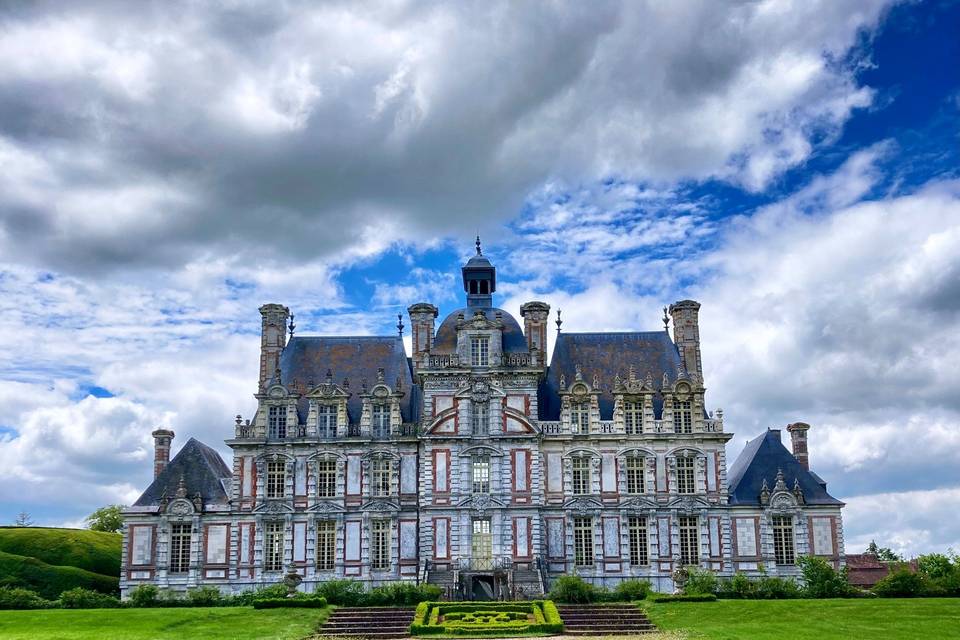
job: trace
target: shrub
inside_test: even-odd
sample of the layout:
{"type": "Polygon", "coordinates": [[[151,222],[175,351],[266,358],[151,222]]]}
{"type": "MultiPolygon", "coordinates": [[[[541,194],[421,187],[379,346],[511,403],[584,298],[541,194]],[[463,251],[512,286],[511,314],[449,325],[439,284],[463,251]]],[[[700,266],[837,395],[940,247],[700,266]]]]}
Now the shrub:
{"type": "Polygon", "coordinates": [[[365,593],[363,585],[359,582],[349,579],[337,579],[324,582],[317,586],[314,593],[319,596],[325,597],[328,602],[333,605],[344,606],[361,606],[365,604],[365,593]]]}
{"type": "Polygon", "coordinates": [[[55,602],[48,601],[35,592],[27,589],[22,588],[0,587],[0,610],[16,609],[20,610],[29,609],[42,609],[53,608],[57,606],[55,602]]]}
{"type": "Polygon", "coordinates": [[[629,601],[644,600],[651,592],[651,586],[649,582],[644,580],[626,580],[619,583],[611,595],[611,600],[620,601],[629,601]]]}
{"type": "Polygon", "coordinates": [[[187,594],[187,600],[192,607],[205,607],[220,606],[229,603],[229,599],[225,600],[217,587],[209,586],[205,586],[189,590],[187,594]]]}
{"type": "Polygon", "coordinates": [[[60,594],[59,601],[61,607],[67,609],[85,609],[108,608],[117,608],[121,606],[120,600],[115,597],[79,587],[64,591],[60,594]]]}
{"type": "Polygon", "coordinates": [[[288,590],[286,586],[281,584],[277,584],[255,590],[246,591],[229,598],[229,603],[234,606],[251,606],[257,600],[284,598],[288,595],[288,590]]]}
{"type": "Polygon", "coordinates": [[[801,556],[796,560],[801,569],[804,582],[803,592],[807,596],[813,598],[824,598],[849,597],[854,593],[847,579],[847,567],[838,572],[825,559],[813,556],[801,556]]]}
{"type": "Polygon", "coordinates": [[[697,594],[715,594],[718,588],[718,582],[714,573],[711,570],[692,567],[688,571],[688,579],[684,587],[684,594],[690,595],[697,594]]]}
{"type": "Polygon", "coordinates": [[[784,599],[799,598],[804,595],[804,591],[794,579],[781,577],[762,575],[756,582],[754,595],[753,597],[757,599],[784,599]]]}
{"type": "Polygon", "coordinates": [[[255,600],[253,603],[253,609],[290,608],[322,608],[327,606],[327,600],[322,597],[317,597],[296,598],[274,598],[255,600]]]}
{"type": "Polygon", "coordinates": [[[561,576],[555,582],[553,587],[550,592],[550,599],[558,602],[574,604],[585,604],[594,602],[600,599],[601,595],[595,587],[576,576],[561,576]]]}
{"type": "Polygon", "coordinates": [[[159,588],[154,585],[144,584],[137,587],[131,591],[129,598],[131,605],[135,607],[153,607],[158,606],[160,592],[159,588]]]}
{"type": "Polygon", "coordinates": [[[928,595],[928,587],[927,582],[923,575],[915,573],[904,567],[894,571],[882,579],[871,590],[880,597],[918,597],[928,595]]]}
{"type": "Polygon", "coordinates": [[[689,602],[712,602],[717,601],[717,596],[713,594],[687,594],[677,595],[664,594],[652,596],[651,600],[655,603],[689,602]]]}
{"type": "Polygon", "coordinates": [[[738,572],[732,578],[721,583],[718,590],[718,596],[723,598],[738,599],[750,599],[756,597],[756,581],[752,580],[744,574],[738,572]]]}
{"type": "Polygon", "coordinates": [[[425,601],[439,600],[443,591],[439,586],[427,584],[418,585],[407,582],[399,582],[377,587],[362,596],[361,601],[364,606],[412,606],[425,601]]]}

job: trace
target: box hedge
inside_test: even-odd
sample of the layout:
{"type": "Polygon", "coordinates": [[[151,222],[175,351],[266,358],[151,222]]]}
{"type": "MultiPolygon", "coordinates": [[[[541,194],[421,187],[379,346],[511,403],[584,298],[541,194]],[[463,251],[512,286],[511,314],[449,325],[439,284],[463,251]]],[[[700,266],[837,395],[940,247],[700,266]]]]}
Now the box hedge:
{"type": "Polygon", "coordinates": [[[506,634],[558,634],[563,632],[563,624],[556,607],[552,601],[460,603],[423,602],[418,605],[410,631],[412,635],[439,635],[502,636],[506,634]],[[441,614],[445,619],[440,621],[441,614]]]}
{"type": "Polygon", "coordinates": [[[253,609],[259,609],[288,608],[322,608],[327,606],[327,600],[322,597],[311,597],[309,598],[276,598],[256,600],[253,603],[253,609]]]}

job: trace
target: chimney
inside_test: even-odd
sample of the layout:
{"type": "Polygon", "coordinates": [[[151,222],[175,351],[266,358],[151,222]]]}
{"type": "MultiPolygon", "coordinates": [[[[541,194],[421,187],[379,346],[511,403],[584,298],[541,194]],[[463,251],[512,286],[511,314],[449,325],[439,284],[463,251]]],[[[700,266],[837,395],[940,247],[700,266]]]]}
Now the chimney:
{"type": "Polygon", "coordinates": [[[430,351],[433,347],[435,318],[438,314],[438,308],[431,304],[422,302],[411,305],[408,309],[408,312],[411,322],[412,361],[415,370],[419,368],[422,354],[430,351]]]}
{"type": "Polygon", "coordinates": [[[807,433],[810,428],[810,425],[800,422],[787,425],[787,429],[791,436],[792,450],[793,455],[804,468],[809,470],[809,462],[807,438],[807,433]]]}
{"type": "Polygon", "coordinates": [[[287,332],[287,323],[290,317],[290,313],[287,307],[277,304],[267,304],[259,308],[262,318],[262,327],[259,390],[265,389],[267,383],[274,375],[276,370],[279,366],[280,355],[286,344],[287,332]]]}
{"type": "Polygon", "coordinates": [[[546,367],[547,333],[550,305],[539,301],[531,301],[522,305],[519,312],[524,319],[524,333],[527,340],[528,350],[533,351],[534,347],[538,350],[541,358],[540,363],[542,367],[546,367]]]}
{"type": "Polygon", "coordinates": [[[700,345],[698,313],[701,305],[697,302],[692,300],[683,300],[669,306],[669,313],[672,318],[673,326],[674,341],[680,353],[686,371],[692,375],[696,375],[699,382],[703,385],[703,378],[700,345]]]}
{"type": "Polygon", "coordinates": [[[154,478],[156,479],[167,465],[169,463],[171,443],[175,435],[173,431],[162,428],[157,428],[152,434],[155,444],[154,478]]]}

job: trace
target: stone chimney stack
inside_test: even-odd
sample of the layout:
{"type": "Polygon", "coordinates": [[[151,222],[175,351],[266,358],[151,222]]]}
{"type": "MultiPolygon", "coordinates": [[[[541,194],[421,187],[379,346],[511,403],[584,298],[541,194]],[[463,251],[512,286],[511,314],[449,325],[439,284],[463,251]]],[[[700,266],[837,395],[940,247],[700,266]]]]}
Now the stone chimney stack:
{"type": "Polygon", "coordinates": [[[276,370],[279,366],[280,355],[286,344],[287,334],[287,323],[290,318],[290,312],[287,307],[277,304],[267,304],[259,308],[262,318],[262,327],[259,386],[260,390],[265,389],[267,383],[274,375],[276,370]]]}
{"type": "Polygon", "coordinates": [[[794,456],[805,469],[809,470],[809,461],[807,435],[810,425],[802,422],[797,422],[787,426],[787,429],[791,436],[792,448],[792,452],[794,456]]]}
{"type": "Polygon", "coordinates": [[[669,313],[672,318],[673,326],[674,341],[678,348],[686,370],[690,375],[696,375],[699,381],[703,384],[703,377],[700,344],[698,313],[701,305],[697,302],[692,300],[683,300],[669,306],[669,313]]]}
{"type": "Polygon", "coordinates": [[[429,352],[433,348],[435,320],[438,314],[438,309],[434,305],[422,302],[411,305],[408,309],[411,325],[412,359],[415,371],[420,368],[422,354],[429,352]]]}
{"type": "Polygon", "coordinates": [[[155,443],[154,479],[156,479],[167,465],[169,463],[171,444],[175,434],[173,431],[162,428],[159,428],[152,432],[155,443]]]}
{"type": "Polygon", "coordinates": [[[521,305],[520,313],[524,320],[524,332],[527,342],[528,350],[532,351],[534,347],[539,351],[540,363],[542,367],[546,367],[547,334],[550,306],[544,302],[532,301],[521,305]]]}

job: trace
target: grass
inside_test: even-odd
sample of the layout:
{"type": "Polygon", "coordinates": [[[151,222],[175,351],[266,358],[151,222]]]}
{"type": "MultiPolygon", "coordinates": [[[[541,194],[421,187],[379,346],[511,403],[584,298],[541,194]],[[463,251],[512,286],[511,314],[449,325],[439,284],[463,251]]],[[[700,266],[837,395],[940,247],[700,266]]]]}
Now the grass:
{"type": "Polygon", "coordinates": [[[745,639],[756,640],[819,640],[857,638],[882,638],[886,640],[960,638],[960,598],[926,598],[920,599],[777,600],[773,601],[742,600],[723,600],[711,603],[642,604],[652,622],[664,631],[677,630],[685,631],[690,639],[733,640],[745,639]]]}
{"type": "Polygon", "coordinates": [[[110,594],[117,594],[119,590],[119,578],[90,572],[73,566],[53,566],[32,557],[0,552],[0,585],[24,587],[35,591],[46,599],[57,599],[61,592],[78,586],[110,594]]]}
{"type": "Polygon", "coordinates": [[[50,565],[75,567],[91,572],[117,578],[120,572],[122,538],[120,534],[100,532],[81,529],[70,529],[35,527],[0,527],[0,552],[35,558],[40,561],[50,565]]]}
{"type": "Polygon", "coordinates": [[[195,639],[214,640],[282,640],[303,638],[315,632],[329,614],[329,609],[283,609],[255,610],[249,607],[225,607],[219,608],[109,609],[79,610],[0,611],[0,638],[7,640],[154,640],[164,639],[189,640],[195,639]]]}

